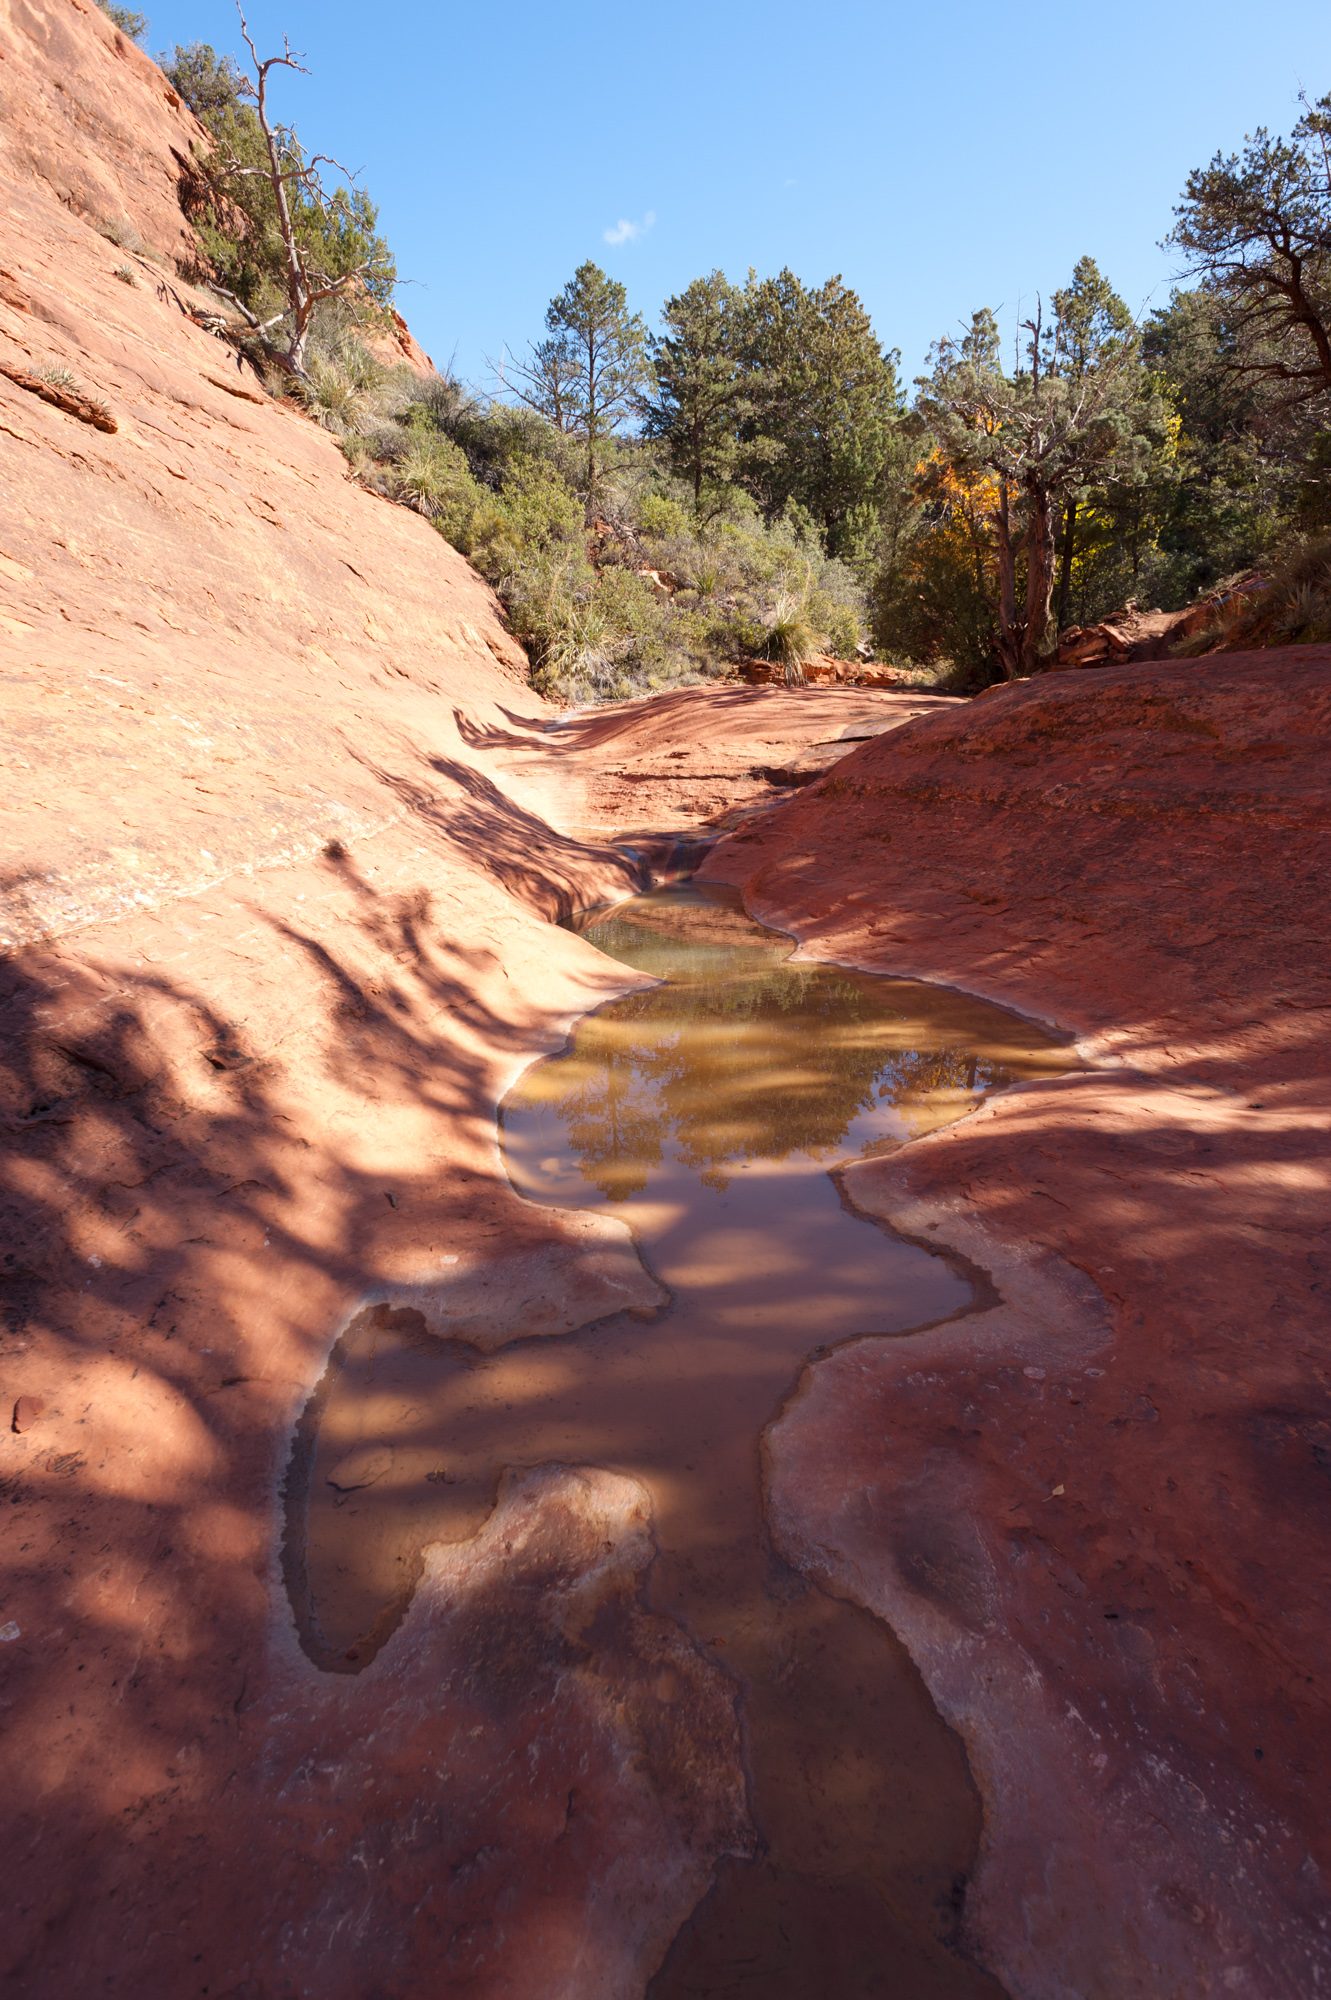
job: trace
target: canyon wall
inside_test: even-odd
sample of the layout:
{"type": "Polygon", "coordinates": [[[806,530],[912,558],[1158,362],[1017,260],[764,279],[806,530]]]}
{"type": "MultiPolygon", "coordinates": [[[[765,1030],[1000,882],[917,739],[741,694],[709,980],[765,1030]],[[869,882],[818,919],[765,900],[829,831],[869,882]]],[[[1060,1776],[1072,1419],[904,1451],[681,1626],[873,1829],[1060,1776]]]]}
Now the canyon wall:
{"type": "Polygon", "coordinates": [[[433,1567],[399,1644],[362,1679],[319,1675],[297,1648],[280,1573],[276,1501],[295,1421],[339,1330],[366,1302],[409,1295],[435,1325],[475,1309],[474,1272],[484,1270],[493,1339],[540,1316],[553,1328],[658,1299],[620,1228],[519,1203],[500,1168],[492,1107],[511,1076],[625,976],[550,919],[632,883],[623,857],[555,830],[580,816],[578,778],[498,769],[501,751],[540,745],[551,722],[488,588],[424,521],[355,487],[333,439],[268,396],[207,324],[215,302],[183,282],[178,178],[199,131],[150,61],[84,0],[0,0],[0,645],[3,649],[3,1394],[4,1976],[27,1994],[418,1991],[424,1966],[463,1965],[473,1993],[512,1993],[516,1964],[540,1963],[551,1993],[616,1991],[652,1966],[705,1887],[714,1857],[747,1841],[730,1684],[683,1636],[638,1603],[652,1532],[633,1481],[554,1472],[507,1490],[485,1541],[433,1567]],[[663,1734],[658,1683],[665,1670],[684,1694],[673,1738],[663,1734]]]}

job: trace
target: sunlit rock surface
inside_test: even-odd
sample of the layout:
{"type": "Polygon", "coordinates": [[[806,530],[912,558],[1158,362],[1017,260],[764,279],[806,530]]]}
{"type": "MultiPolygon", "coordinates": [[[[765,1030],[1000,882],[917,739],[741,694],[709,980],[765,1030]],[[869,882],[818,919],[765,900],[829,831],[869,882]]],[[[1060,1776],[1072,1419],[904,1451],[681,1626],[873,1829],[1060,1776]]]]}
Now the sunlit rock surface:
{"type": "Polygon", "coordinates": [[[859,750],[828,778],[720,849],[707,871],[741,883],[758,914],[795,930],[813,954],[949,980],[1078,1029],[1099,1071],[1028,1085],[892,1162],[847,1174],[850,1198],[917,1237],[958,1247],[992,1275],[1002,1307],[904,1342],[860,1344],[821,1362],[770,1443],[783,1547],[895,1624],[967,1745],[986,1806],[986,1837],[967,1909],[970,1938],[1015,1993],[1045,1996],[1305,1995],[1331,1980],[1325,1778],[1331,1763],[1327,1498],[1331,954],[1325,884],[1331,860],[1331,654],[1312,648],[1018,686],[859,750]]]}
{"type": "MultiPolygon", "coordinates": [[[[624,1248],[576,1216],[519,1202],[502,1172],[493,1108],[515,1076],[583,1011],[633,981],[551,919],[636,885],[638,864],[576,829],[622,823],[591,808],[604,769],[672,741],[725,740],[728,771],[787,765],[816,741],[913,713],[893,696],[710,692],[586,724],[538,701],[490,590],[421,519],[357,489],[331,437],[275,403],[194,315],[215,303],[177,279],[179,166],[198,133],[153,65],[90,0],[0,0],[0,344],[19,375],[66,367],[116,421],[100,431],[0,373],[0,634],[4,679],[0,982],[3,1266],[0,1619],[3,1684],[4,1979],[32,1996],[108,1993],[435,1991],[441,1959],[495,1995],[621,1991],[644,1982],[724,1853],[743,1845],[730,1692],[670,1623],[636,1607],[651,1538],[636,1489],[601,1485],[574,1506],[561,1479],[524,1488],[520,1611],[492,1590],[497,1544],[473,1549],[486,1616],[456,1561],[355,1691],[299,1654],[282,1589],[280,1491],[294,1426],[343,1328],[371,1309],[455,1313],[480,1341],[537,1308],[552,1336],[656,1292],[624,1248]],[[509,1725],[528,1732],[521,1768],[501,1764],[509,1725]],[[506,1665],[491,1698],[476,1689],[493,1645],[506,1665]],[[662,1661],[680,1692],[661,1735],[662,1661]],[[605,1582],[605,1630],[579,1622],[605,1582]]],[[[714,780],[698,778],[694,819],[713,811],[714,780]]],[[[690,779],[676,771],[669,793],[683,821],[690,779]]]]}

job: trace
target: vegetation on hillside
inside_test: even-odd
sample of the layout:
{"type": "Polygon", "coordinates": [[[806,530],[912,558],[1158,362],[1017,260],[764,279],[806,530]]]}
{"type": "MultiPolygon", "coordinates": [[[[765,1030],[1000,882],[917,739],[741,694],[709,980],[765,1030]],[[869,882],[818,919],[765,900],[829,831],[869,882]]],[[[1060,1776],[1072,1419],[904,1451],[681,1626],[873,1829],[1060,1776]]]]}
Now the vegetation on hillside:
{"type": "Polygon", "coordinates": [[[132,9],[116,4],[114,0],[99,0],[102,9],[111,19],[116,27],[134,41],[142,43],[148,32],[148,20],[146,16],[132,9]]]}
{"type": "Polygon", "coordinates": [[[185,188],[185,206],[196,232],[203,261],[197,275],[240,315],[247,329],[297,378],[305,377],[307,352],[321,310],[337,304],[369,324],[391,302],[397,271],[385,240],[378,234],[376,207],[334,158],[306,150],[294,127],[275,120],[268,98],[276,70],[305,71],[286,43],[280,54],[261,58],[241,12],[239,25],[249,56],[249,70],[203,43],[178,48],[162,62],[169,80],[209,132],[213,144],[196,158],[185,188]]]}
{"type": "Polygon", "coordinates": [[[668,299],[652,329],[616,280],[586,261],[548,305],[543,331],[519,357],[505,355],[488,394],[381,364],[373,351],[396,275],[368,196],[267,113],[269,79],[299,65],[289,51],[262,61],[242,21],[249,68],[199,43],[162,59],[171,80],[213,137],[186,191],[206,280],[240,318],[237,334],[275,383],[336,433],[358,479],[423,514],[495,584],[544,690],[580,701],[644,691],[761,655],[796,679],[812,654],[868,652],[934,680],[972,686],[1037,670],[1051,658],[1060,631],[1133,602],[1175,608],[1260,564],[1275,578],[1266,613],[1244,612],[1252,636],[1331,634],[1331,97],[1308,103],[1288,139],[1262,132],[1188,176],[1171,238],[1191,274],[1166,305],[1139,321],[1090,256],[1014,330],[980,307],[962,336],[940,339],[909,396],[859,297],[837,275],[813,287],[789,270],[736,282],[713,270],[668,299]]]}

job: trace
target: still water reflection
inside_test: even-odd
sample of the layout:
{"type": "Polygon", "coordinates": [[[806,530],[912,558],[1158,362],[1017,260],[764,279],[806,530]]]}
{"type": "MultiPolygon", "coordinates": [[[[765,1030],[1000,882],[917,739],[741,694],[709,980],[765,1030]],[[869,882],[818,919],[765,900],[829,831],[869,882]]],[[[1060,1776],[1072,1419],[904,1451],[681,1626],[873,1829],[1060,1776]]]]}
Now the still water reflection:
{"type": "Polygon", "coordinates": [[[804,1170],[887,1148],[954,1120],[996,1087],[1065,1067],[1067,1055],[1028,1023],[950,990],[833,967],[792,962],[790,941],[755,925],[726,889],[686,883],[583,920],[582,933],[610,956],[669,982],[614,1003],[583,1021],[568,1052],[533,1069],[506,1102],[504,1120],[509,1160],[526,1192],[584,1202],[596,1194],[621,1203],[642,1192],[668,1160],[720,1194],[747,1168],[804,1170]],[[552,1137],[564,1158],[533,1161],[543,1135],[552,1137]]]}
{"type": "Polygon", "coordinates": [[[952,1122],[993,1089],[1067,1068],[1068,1050],[1022,1019],[940,988],[792,961],[790,942],[748,919],[731,891],[687,883],[654,891],[578,925],[602,951],[661,980],[585,1016],[563,1052],[532,1067],[503,1105],[502,1138],[511,1179],[529,1199],[565,1206],[604,1206],[624,1219],[672,1303],[650,1322],[624,1313],[557,1340],[521,1340],[488,1358],[428,1335],[412,1313],[366,1314],[339,1344],[308,1417],[288,1487],[288,1576],[303,1642],[321,1666],[355,1671],[401,1620],[429,1541],[460,1541],[485,1519],[502,1468],[562,1460],[628,1470],[651,1489],[660,1551],[649,1582],[653,1605],[682,1621],[736,1675],[742,1691],[759,1859],[729,1865],[651,1987],[656,2000],[726,1993],[943,1996],[991,1994],[989,1981],[946,1948],[954,1882],[972,1862],[979,1820],[963,1757],[891,1634],[853,1606],[828,1598],[787,1569],[769,1544],[764,1513],[760,1441],[815,1350],[856,1335],[901,1333],[967,1309],[971,1286],[949,1263],[865,1220],[844,1202],[829,1169],[952,1122]]]}

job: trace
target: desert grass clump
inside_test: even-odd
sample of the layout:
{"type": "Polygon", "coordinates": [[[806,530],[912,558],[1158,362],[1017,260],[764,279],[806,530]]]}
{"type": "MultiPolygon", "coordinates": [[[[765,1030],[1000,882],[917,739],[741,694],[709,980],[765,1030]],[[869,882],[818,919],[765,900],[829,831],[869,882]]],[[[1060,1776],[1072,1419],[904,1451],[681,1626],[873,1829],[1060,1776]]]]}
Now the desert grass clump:
{"type": "Polygon", "coordinates": [[[309,353],[306,375],[295,384],[297,397],[322,426],[338,435],[359,432],[375,412],[378,392],[385,372],[359,340],[344,334],[324,348],[309,353]]]}
{"type": "Polygon", "coordinates": [[[121,264],[114,269],[113,276],[122,283],[132,288],[137,287],[138,281],[134,270],[127,264],[121,264]]]}
{"type": "Polygon", "coordinates": [[[378,471],[378,489],[423,515],[457,548],[470,554],[476,533],[475,521],[487,498],[470,471],[464,454],[446,438],[412,433],[396,458],[378,471]]]}
{"type": "Polygon", "coordinates": [[[1324,643],[1331,640],[1331,536],[1322,536],[1302,543],[1275,571],[1268,589],[1249,599],[1233,628],[1229,643],[1272,644],[1324,643]]]}
{"type": "Polygon", "coordinates": [[[805,605],[787,597],[779,598],[773,618],[767,629],[763,642],[762,657],[782,667],[787,685],[802,685],[805,680],[805,666],[818,650],[818,638],[805,605]]]}
{"type": "Polygon", "coordinates": [[[128,221],[114,218],[98,218],[94,225],[100,235],[115,246],[134,254],[142,255],[147,254],[147,247],[141,235],[128,221]]]}

